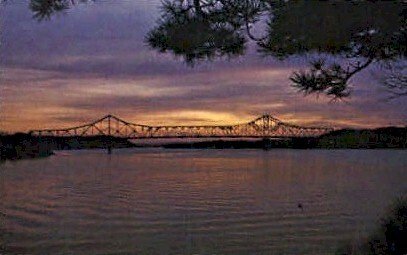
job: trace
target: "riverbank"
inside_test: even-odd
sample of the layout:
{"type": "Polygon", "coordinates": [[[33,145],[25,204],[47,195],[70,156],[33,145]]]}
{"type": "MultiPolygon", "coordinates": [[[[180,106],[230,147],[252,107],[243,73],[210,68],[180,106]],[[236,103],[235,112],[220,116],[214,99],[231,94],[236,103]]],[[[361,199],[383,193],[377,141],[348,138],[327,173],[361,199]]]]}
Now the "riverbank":
{"type": "Polygon", "coordinates": [[[338,255],[350,255],[369,254],[374,255],[387,254],[396,255],[407,254],[407,195],[401,196],[390,206],[386,215],[380,219],[380,224],[375,232],[374,232],[360,244],[356,245],[349,245],[340,249],[335,253],[338,255]]]}
{"type": "Polygon", "coordinates": [[[125,139],[104,136],[82,137],[53,137],[49,136],[37,137],[22,133],[19,133],[11,135],[4,135],[0,136],[0,160],[13,160],[46,157],[52,155],[54,150],[69,150],[92,149],[104,149],[109,147],[114,148],[123,148],[138,147],[125,139]]]}
{"type": "Polygon", "coordinates": [[[19,133],[18,134],[8,135],[4,135],[0,136],[0,160],[4,161],[5,160],[15,160],[31,158],[36,158],[45,157],[49,156],[53,154],[52,148],[48,148],[44,146],[41,146],[40,142],[37,138],[27,134],[19,133]]]}

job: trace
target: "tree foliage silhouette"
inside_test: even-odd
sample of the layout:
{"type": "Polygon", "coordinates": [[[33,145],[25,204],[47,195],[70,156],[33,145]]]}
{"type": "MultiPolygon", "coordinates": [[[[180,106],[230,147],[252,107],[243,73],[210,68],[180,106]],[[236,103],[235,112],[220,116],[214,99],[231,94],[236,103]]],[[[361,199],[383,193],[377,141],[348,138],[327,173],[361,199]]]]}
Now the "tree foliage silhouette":
{"type": "Polygon", "coordinates": [[[78,3],[83,2],[88,2],[88,0],[30,0],[30,8],[34,14],[33,17],[38,20],[40,20],[49,19],[53,14],[64,11],[68,9],[72,6],[78,3]]]}
{"type": "Polygon", "coordinates": [[[191,64],[200,59],[211,59],[218,56],[234,56],[243,54],[245,49],[246,37],[240,28],[246,23],[246,20],[254,20],[261,8],[261,1],[255,1],[247,2],[239,0],[224,1],[220,6],[218,1],[208,1],[202,2],[198,0],[192,1],[167,1],[163,2],[162,13],[162,17],[158,24],[147,36],[147,41],[150,46],[162,52],[170,51],[175,55],[184,57],[187,62],[191,64]]]}
{"type": "Polygon", "coordinates": [[[259,43],[262,52],[281,58],[293,55],[300,55],[304,53],[316,52],[340,57],[340,61],[327,65],[323,59],[312,61],[309,70],[296,72],[292,75],[291,80],[294,86],[307,94],[314,93],[324,93],[334,98],[342,98],[350,95],[349,82],[353,76],[375,62],[392,62],[405,57],[407,44],[406,35],[406,7],[404,3],[395,1],[390,2],[374,1],[290,1],[271,12],[274,16],[268,24],[268,33],[267,39],[259,43]]]}
{"type": "Polygon", "coordinates": [[[325,56],[310,63],[310,70],[294,72],[290,79],[294,87],[306,94],[323,93],[335,99],[346,97],[351,94],[349,82],[352,77],[375,62],[395,61],[406,56],[406,5],[401,1],[384,2],[378,1],[262,1],[228,1],[216,0],[206,1],[202,0],[198,1],[179,0],[163,2],[163,14],[157,25],[147,36],[147,40],[151,47],[163,52],[169,51],[176,55],[182,55],[189,64],[205,57],[211,59],[216,51],[221,53],[230,52],[232,56],[242,54],[246,41],[242,37],[248,38],[256,42],[259,52],[281,59],[296,55],[302,55],[306,53],[319,53],[325,56]],[[197,27],[191,29],[192,22],[182,18],[186,16],[205,21],[206,27],[219,27],[219,21],[231,28],[228,33],[224,33],[222,44],[208,43],[208,37],[212,40],[220,35],[216,31],[197,27]],[[253,35],[251,29],[262,21],[266,21],[266,28],[264,33],[257,37],[253,35]],[[335,56],[341,60],[328,64],[330,56],[335,56]],[[212,45],[211,51],[207,51],[205,45],[212,45]],[[184,22],[176,22],[180,18],[184,22]],[[197,37],[203,40],[193,40],[197,37]],[[208,54],[198,54],[202,51],[208,54]],[[175,30],[178,32],[173,36],[175,30]]]}

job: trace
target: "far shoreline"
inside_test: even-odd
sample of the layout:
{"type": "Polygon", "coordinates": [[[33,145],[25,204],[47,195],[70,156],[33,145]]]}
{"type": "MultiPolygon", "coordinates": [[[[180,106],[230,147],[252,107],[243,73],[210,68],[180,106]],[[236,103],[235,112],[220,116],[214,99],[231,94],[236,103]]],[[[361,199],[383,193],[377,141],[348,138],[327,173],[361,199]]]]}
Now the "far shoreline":
{"type": "Polygon", "coordinates": [[[282,149],[292,149],[296,150],[317,149],[392,149],[403,150],[407,149],[407,127],[387,127],[383,128],[358,130],[354,129],[346,129],[338,130],[316,137],[293,137],[285,139],[261,138],[253,140],[243,139],[233,140],[221,139],[223,138],[194,142],[190,141],[186,142],[180,140],[177,142],[163,142],[160,144],[136,144],[131,142],[124,138],[108,136],[66,137],[45,136],[41,137],[23,133],[19,133],[10,135],[0,135],[0,161],[47,157],[53,155],[55,151],[64,150],[97,149],[142,148],[148,148],[159,147],[167,149],[261,149],[265,150],[282,149]]]}

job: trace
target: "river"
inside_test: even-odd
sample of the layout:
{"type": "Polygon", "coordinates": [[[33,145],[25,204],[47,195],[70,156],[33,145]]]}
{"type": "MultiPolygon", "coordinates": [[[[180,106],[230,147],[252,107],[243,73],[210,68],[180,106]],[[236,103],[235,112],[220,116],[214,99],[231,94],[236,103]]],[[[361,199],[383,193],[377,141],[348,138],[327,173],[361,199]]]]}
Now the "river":
{"type": "Polygon", "coordinates": [[[357,243],[377,228],[379,220],[393,200],[407,190],[407,150],[191,150],[154,148],[150,149],[130,149],[114,150],[112,156],[101,150],[61,151],[49,158],[1,163],[0,179],[1,205],[0,245],[4,254],[334,254],[337,249],[347,244],[357,243]]]}

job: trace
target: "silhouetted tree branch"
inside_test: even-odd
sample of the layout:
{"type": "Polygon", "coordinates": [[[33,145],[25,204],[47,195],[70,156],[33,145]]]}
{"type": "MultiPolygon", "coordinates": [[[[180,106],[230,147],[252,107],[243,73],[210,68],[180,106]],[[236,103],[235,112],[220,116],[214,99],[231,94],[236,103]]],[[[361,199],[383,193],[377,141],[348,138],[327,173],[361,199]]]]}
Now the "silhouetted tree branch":
{"type": "Polygon", "coordinates": [[[261,53],[282,59],[294,55],[301,55],[307,53],[322,53],[326,56],[340,56],[344,59],[342,64],[335,63],[329,66],[323,61],[312,62],[309,71],[294,72],[291,78],[293,86],[306,94],[323,93],[335,99],[350,96],[349,82],[351,78],[368,67],[375,62],[392,61],[406,55],[406,6],[400,1],[387,2],[375,1],[348,1],[344,2],[332,1],[254,1],[250,0],[238,1],[211,0],[213,1],[194,0],[195,6],[182,1],[172,1],[172,3],[184,3],[184,10],[173,11],[171,19],[164,13],[158,27],[153,29],[147,40],[152,47],[164,52],[170,51],[177,55],[184,55],[187,62],[192,62],[196,59],[210,59],[215,56],[221,56],[233,49],[231,56],[244,54],[245,37],[256,42],[261,53]],[[171,21],[177,17],[182,17],[187,11],[200,7],[202,16],[207,22],[207,26],[211,27],[222,19],[222,24],[232,28],[224,38],[228,41],[239,36],[238,47],[231,47],[224,41],[207,51],[208,55],[200,54],[208,38],[216,38],[217,31],[208,29],[196,29],[195,36],[203,35],[205,39],[192,41],[190,37],[192,30],[185,23],[177,24],[171,21]],[[268,20],[266,36],[258,38],[252,34],[251,29],[260,19],[264,19],[266,15],[268,20]],[[176,26],[178,37],[174,37],[170,32],[176,26]],[[189,43],[179,45],[179,41],[185,41],[189,43]]]}
{"type": "Polygon", "coordinates": [[[157,26],[149,32],[146,38],[147,43],[152,47],[162,52],[170,51],[175,55],[184,57],[187,63],[193,64],[195,60],[204,59],[210,59],[221,56],[232,56],[244,54],[246,39],[240,27],[255,21],[254,20],[260,10],[260,2],[233,0],[226,1],[218,0],[210,0],[206,1],[196,0],[191,1],[187,0],[182,0],[178,1],[167,1],[163,2],[163,12],[162,17],[157,26]]]}
{"type": "Polygon", "coordinates": [[[308,95],[314,93],[323,93],[335,99],[350,96],[349,82],[351,78],[368,67],[374,62],[393,61],[406,55],[406,6],[399,1],[388,2],[372,1],[349,1],[345,2],[326,1],[322,2],[312,1],[289,1],[286,5],[281,5],[274,9],[273,16],[268,24],[269,38],[259,44],[261,52],[283,59],[289,56],[315,52],[342,57],[342,64],[335,63],[329,66],[322,60],[311,62],[309,71],[294,72],[290,78],[294,87],[308,95]]]}
{"type": "Polygon", "coordinates": [[[404,96],[407,96],[407,65],[405,61],[395,64],[390,64],[386,66],[387,72],[385,73],[387,73],[384,80],[383,79],[383,83],[388,90],[391,95],[389,99],[392,99],[404,96]]]}
{"type": "Polygon", "coordinates": [[[34,13],[33,17],[38,20],[40,21],[46,19],[50,19],[51,16],[56,13],[64,11],[75,5],[80,2],[85,3],[83,2],[88,2],[88,0],[31,0],[30,3],[30,8],[33,12],[34,13]]]}
{"type": "Polygon", "coordinates": [[[363,63],[357,62],[357,64],[350,64],[354,69],[349,68],[345,69],[339,64],[335,63],[329,66],[326,65],[323,59],[311,62],[311,69],[307,72],[302,71],[298,72],[294,72],[290,79],[293,83],[293,86],[307,95],[313,93],[324,93],[328,96],[334,99],[338,99],[350,96],[350,91],[348,87],[348,82],[350,78],[367,67],[373,62],[374,58],[369,58],[363,63]]]}

